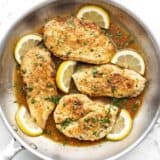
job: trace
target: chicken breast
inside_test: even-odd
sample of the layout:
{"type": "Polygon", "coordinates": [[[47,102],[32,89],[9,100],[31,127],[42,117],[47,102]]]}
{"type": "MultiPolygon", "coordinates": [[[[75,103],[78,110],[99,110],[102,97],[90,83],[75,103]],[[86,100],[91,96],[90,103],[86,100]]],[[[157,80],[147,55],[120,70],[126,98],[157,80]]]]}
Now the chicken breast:
{"type": "Polygon", "coordinates": [[[44,128],[49,115],[50,115],[53,110],[55,106],[55,105],[52,101],[53,98],[57,95],[57,91],[55,83],[55,67],[50,56],[49,52],[43,49],[38,48],[34,48],[27,52],[24,56],[22,60],[21,67],[22,77],[23,75],[23,80],[26,85],[27,102],[31,115],[38,125],[39,127],[44,128]]]}
{"type": "Polygon", "coordinates": [[[48,22],[44,27],[44,42],[47,48],[56,56],[64,60],[73,60],[78,61],[95,64],[101,64],[108,63],[111,59],[112,57],[115,53],[115,49],[112,43],[108,37],[102,33],[101,28],[96,25],[92,23],[87,23],[80,20],[72,17],[73,18],[65,19],[54,19],[48,22]]]}
{"type": "Polygon", "coordinates": [[[132,70],[126,69],[122,69],[114,65],[110,64],[104,64],[106,65],[94,66],[84,65],[79,68],[76,73],[74,73],[72,77],[73,77],[75,84],[78,90],[82,93],[87,94],[91,96],[107,96],[119,98],[126,97],[135,97],[137,96],[144,90],[146,79],[136,72],[132,70]]]}
{"type": "Polygon", "coordinates": [[[70,94],[72,95],[67,95],[61,98],[55,110],[54,115],[56,126],[62,133],[68,137],[75,138],[81,140],[95,141],[104,137],[112,130],[113,126],[114,125],[117,118],[118,108],[114,106],[108,104],[104,104],[99,102],[95,102],[90,99],[85,95],[81,94],[70,94]]]}

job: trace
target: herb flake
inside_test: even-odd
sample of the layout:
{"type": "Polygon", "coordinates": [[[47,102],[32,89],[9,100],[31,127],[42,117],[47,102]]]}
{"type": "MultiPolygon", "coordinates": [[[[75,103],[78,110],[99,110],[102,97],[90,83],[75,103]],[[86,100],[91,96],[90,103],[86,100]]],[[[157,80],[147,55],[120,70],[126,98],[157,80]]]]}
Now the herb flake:
{"type": "Polygon", "coordinates": [[[48,97],[44,99],[47,100],[55,104],[56,105],[57,105],[60,99],[60,97],[58,96],[50,96],[52,97],[48,97]]]}
{"type": "Polygon", "coordinates": [[[64,130],[71,122],[72,124],[72,120],[70,118],[66,118],[65,120],[61,125],[64,130]]]}

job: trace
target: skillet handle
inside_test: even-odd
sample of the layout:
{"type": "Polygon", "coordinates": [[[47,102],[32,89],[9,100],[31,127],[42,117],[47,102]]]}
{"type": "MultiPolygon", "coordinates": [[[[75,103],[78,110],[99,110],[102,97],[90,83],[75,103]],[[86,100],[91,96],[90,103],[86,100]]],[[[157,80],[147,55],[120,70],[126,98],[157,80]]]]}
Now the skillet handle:
{"type": "Polygon", "coordinates": [[[22,146],[18,146],[20,145],[16,144],[16,142],[17,144],[16,139],[12,138],[11,140],[4,150],[3,149],[1,156],[2,154],[2,160],[12,160],[15,155],[22,150],[24,150],[24,147],[22,146]]]}

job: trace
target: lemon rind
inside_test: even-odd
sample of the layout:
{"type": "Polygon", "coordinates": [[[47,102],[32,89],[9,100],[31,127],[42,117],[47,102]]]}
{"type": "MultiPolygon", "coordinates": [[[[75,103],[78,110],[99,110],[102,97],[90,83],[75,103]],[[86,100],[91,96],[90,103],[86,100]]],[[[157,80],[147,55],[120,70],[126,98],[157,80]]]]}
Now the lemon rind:
{"type": "Polygon", "coordinates": [[[37,125],[36,129],[32,128],[31,128],[26,124],[25,124],[23,116],[24,118],[25,114],[28,114],[27,109],[23,106],[21,106],[18,110],[16,114],[16,122],[21,131],[25,134],[31,137],[33,137],[40,136],[43,132],[43,130],[39,127],[37,125]]]}
{"type": "Polygon", "coordinates": [[[122,51],[118,51],[113,57],[111,61],[111,63],[119,65],[117,63],[118,58],[121,56],[130,55],[134,57],[140,61],[141,66],[141,70],[138,72],[143,75],[145,71],[145,63],[143,59],[136,51],[130,50],[120,50],[122,51]]]}
{"type": "Polygon", "coordinates": [[[121,116],[124,118],[125,123],[125,127],[120,133],[116,134],[112,133],[114,134],[111,133],[107,135],[107,139],[113,141],[117,141],[121,140],[125,138],[129,135],[131,131],[133,126],[133,122],[131,117],[129,113],[129,112],[124,109],[122,109],[120,115],[121,116]]]}
{"type": "Polygon", "coordinates": [[[86,12],[93,11],[97,12],[102,16],[105,23],[105,27],[104,28],[108,29],[110,25],[110,17],[107,11],[100,7],[92,5],[88,5],[83,7],[78,11],[77,16],[80,20],[82,18],[84,13],[86,12]]]}
{"type": "Polygon", "coordinates": [[[16,61],[19,63],[17,64],[21,64],[21,59],[19,53],[20,50],[23,43],[29,41],[27,40],[31,39],[32,36],[32,39],[40,41],[42,41],[42,36],[38,34],[29,34],[27,35],[26,35],[20,38],[16,45],[14,53],[16,61]]]}
{"type": "Polygon", "coordinates": [[[70,92],[69,91],[70,86],[66,87],[63,82],[63,76],[65,71],[67,70],[68,66],[70,66],[70,65],[74,67],[76,64],[76,62],[74,61],[64,61],[66,62],[62,62],[59,67],[56,75],[56,82],[58,87],[62,92],[66,93],[70,92]]]}

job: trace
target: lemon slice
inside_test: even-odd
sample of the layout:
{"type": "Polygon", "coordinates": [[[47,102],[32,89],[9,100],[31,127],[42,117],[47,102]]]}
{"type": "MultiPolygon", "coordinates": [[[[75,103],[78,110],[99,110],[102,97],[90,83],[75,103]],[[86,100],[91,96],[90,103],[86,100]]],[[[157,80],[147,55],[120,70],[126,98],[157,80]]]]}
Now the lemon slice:
{"type": "Polygon", "coordinates": [[[15,52],[14,53],[16,61],[20,64],[21,64],[21,60],[24,54],[29,50],[33,48],[41,41],[42,41],[42,36],[37,34],[29,34],[27,35],[26,35],[20,38],[20,39],[17,43],[15,48],[15,52]]]}
{"type": "Polygon", "coordinates": [[[32,137],[39,136],[43,133],[43,131],[40,127],[39,128],[30,116],[25,106],[21,106],[18,110],[16,114],[16,121],[18,126],[21,130],[21,131],[27,135],[32,137]]]}
{"type": "Polygon", "coordinates": [[[59,89],[65,93],[68,93],[69,92],[70,84],[72,76],[73,73],[76,65],[76,62],[74,61],[65,61],[61,63],[58,69],[56,76],[56,82],[59,89]]]}
{"type": "Polygon", "coordinates": [[[143,59],[137,52],[130,50],[120,50],[122,51],[118,51],[113,57],[111,61],[112,63],[120,66],[126,68],[134,70],[139,73],[143,75],[145,71],[145,64],[143,59]]]}
{"type": "Polygon", "coordinates": [[[79,19],[83,19],[89,21],[89,22],[93,22],[103,28],[104,28],[108,29],[110,24],[110,18],[108,13],[107,12],[107,11],[100,7],[92,5],[88,5],[83,7],[78,11],[77,16],[79,19]]]}
{"type": "Polygon", "coordinates": [[[121,140],[128,136],[132,128],[133,124],[132,118],[131,117],[128,111],[124,109],[122,109],[118,118],[111,132],[107,135],[107,139],[109,140],[116,141],[121,140]]]}

